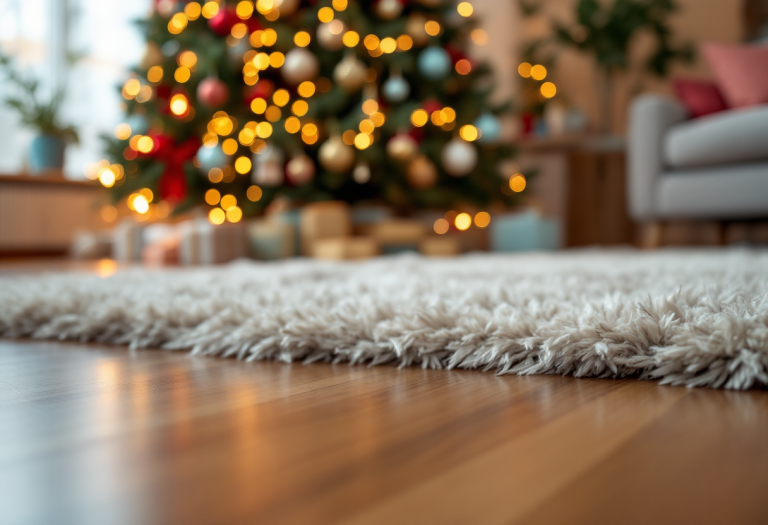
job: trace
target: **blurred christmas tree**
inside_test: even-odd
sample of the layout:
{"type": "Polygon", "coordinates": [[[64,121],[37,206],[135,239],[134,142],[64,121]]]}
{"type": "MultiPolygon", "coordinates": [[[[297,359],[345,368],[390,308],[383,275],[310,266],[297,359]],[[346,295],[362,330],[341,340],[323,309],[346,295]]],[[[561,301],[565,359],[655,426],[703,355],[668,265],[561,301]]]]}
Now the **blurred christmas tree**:
{"type": "Polygon", "coordinates": [[[508,110],[508,104],[493,106],[488,99],[492,89],[490,68],[469,58],[465,53],[471,42],[484,44],[488,36],[475,26],[470,2],[456,4],[439,0],[378,0],[372,3],[343,0],[269,0],[201,3],[178,0],[159,0],[151,16],[140,24],[149,43],[145,58],[122,88],[128,116],[108,140],[114,175],[100,178],[105,185],[112,187],[115,200],[137,196],[174,203],[178,211],[208,203],[211,222],[234,221],[259,212],[280,194],[296,203],[330,199],[383,202],[399,209],[457,207],[467,203],[482,206],[514,198],[514,192],[502,191],[503,161],[513,156],[513,146],[499,143],[500,127],[498,115],[508,110]]]}

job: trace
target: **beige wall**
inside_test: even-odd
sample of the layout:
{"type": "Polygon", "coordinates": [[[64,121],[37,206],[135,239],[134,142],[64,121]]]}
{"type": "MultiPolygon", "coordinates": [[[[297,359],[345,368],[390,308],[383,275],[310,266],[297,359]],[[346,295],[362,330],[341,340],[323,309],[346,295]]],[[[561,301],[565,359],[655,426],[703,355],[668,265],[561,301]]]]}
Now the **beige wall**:
{"type": "MultiPolygon", "coordinates": [[[[544,13],[532,19],[523,19],[518,10],[516,0],[474,0],[477,14],[482,18],[482,25],[489,34],[489,45],[475,49],[474,56],[490,59],[497,71],[498,97],[513,96],[517,90],[517,51],[525,41],[548,34],[550,26],[549,20],[556,19],[566,22],[572,19],[572,14],[576,0],[545,0],[544,13]]],[[[676,37],[697,44],[703,41],[737,42],[742,39],[742,0],[676,0],[680,8],[671,21],[676,37]]],[[[596,121],[598,100],[595,93],[594,68],[591,58],[570,50],[564,50],[558,58],[557,66],[550,77],[558,86],[559,91],[571,104],[586,110],[592,121],[596,121]]],[[[617,86],[614,126],[618,131],[624,131],[626,124],[626,108],[633,82],[623,77],[617,86]]],[[[698,77],[705,78],[710,75],[706,65],[698,55],[695,62],[689,65],[676,65],[672,71],[672,76],[698,77]]],[[[649,91],[670,92],[668,81],[645,77],[644,90],[649,91]]],[[[638,52],[642,54],[643,42],[640,38],[636,47],[638,52]]]]}

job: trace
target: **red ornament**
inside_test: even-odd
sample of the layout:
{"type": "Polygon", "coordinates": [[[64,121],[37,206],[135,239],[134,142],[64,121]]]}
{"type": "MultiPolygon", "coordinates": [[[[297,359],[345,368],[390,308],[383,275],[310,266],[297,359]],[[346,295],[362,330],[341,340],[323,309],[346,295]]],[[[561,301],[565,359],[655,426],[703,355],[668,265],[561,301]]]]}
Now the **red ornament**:
{"type": "Polygon", "coordinates": [[[153,158],[166,165],[158,184],[160,197],[171,202],[181,202],[187,197],[187,185],[184,170],[184,164],[192,159],[201,145],[197,139],[191,138],[177,146],[173,138],[163,135],[151,135],[154,145],[153,150],[146,155],[153,158]]]}
{"type": "Polygon", "coordinates": [[[250,18],[244,22],[246,25],[248,29],[249,33],[253,33],[254,31],[263,29],[263,27],[259,22],[256,17],[252,17],[250,18]]]}
{"type": "Polygon", "coordinates": [[[461,50],[455,46],[450,44],[444,46],[445,51],[448,53],[451,60],[454,64],[460,60],[467,58],[465,54],[461,50]]]}
{"type": "Polygon", "coordinates": [[[217,78],[209,77],[200,82],[197,89],[197,98],[202,104],[210,108],[220,107],[226,103],[229,97],[229,88],[224,82],[217,78]]]}
{"type": "Polygon", "coordinates": [[[216,15],[207,22],[211,30],[216,34],[220,36],[225,36],[229,34],[234,26],[239,22],[239,19],[234,11],[230,9],[220,9],[216,15]]]}
{"type": "Polygon", "coordinates": [[[441,110],[443,106],[437,101],[433,99],[429,99],[423,102],[423,108],[430,116],[433,112],[441,110]]]}

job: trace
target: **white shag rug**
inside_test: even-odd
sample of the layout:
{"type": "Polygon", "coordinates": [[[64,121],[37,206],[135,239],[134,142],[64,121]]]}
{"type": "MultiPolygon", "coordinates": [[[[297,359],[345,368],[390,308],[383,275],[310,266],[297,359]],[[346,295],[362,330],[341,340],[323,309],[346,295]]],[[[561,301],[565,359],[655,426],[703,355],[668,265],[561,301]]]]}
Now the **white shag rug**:
{"type": "Polygon", "coordinates": [[[581,377],[637,377],[669,384],[739,389],[768,386],[768,251],[740,249],[651,252],[590,250],[552,254],[473,255],[452,259],[426,259],[411,255],[382,258],[366,262],[338,263],[298,260],[275,263],[238,262],[227,266],[192,269],[155,270],[129,269],[106,278],[85,274],[57,274],[0,278],[0,332],[1,336],[87,341],[176,350],[187,349],[193,353],[241,358],[338,362],[420,364],[425,367],[482,369],[514,374],[568,374],[581,377]]]}

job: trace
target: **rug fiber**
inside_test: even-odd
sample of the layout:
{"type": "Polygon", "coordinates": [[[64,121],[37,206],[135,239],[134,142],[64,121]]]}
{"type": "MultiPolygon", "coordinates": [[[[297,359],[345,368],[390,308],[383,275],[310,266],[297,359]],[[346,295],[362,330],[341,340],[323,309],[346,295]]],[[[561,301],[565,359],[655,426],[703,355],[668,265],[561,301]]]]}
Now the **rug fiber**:
{"type": "Polygon", "coordinates": [[[335,263],[301,260],[272,263],[239,262],[214,268],[159,270],[129,269],[103,279],[91,274],[54,274],[0,279],[0,336],[18,338],[24,337],[112,343],[249,359],[415,364],[434,368],[457,367],[517,374],[567,374],[583,377],[636,377],[671,384],[743,389],[768,386],[768,251],[740,249],[728,250],[635,252],[591,250],[553,254],[477,255],[442,260],[406,255],[355,263],[335,263]]]}

